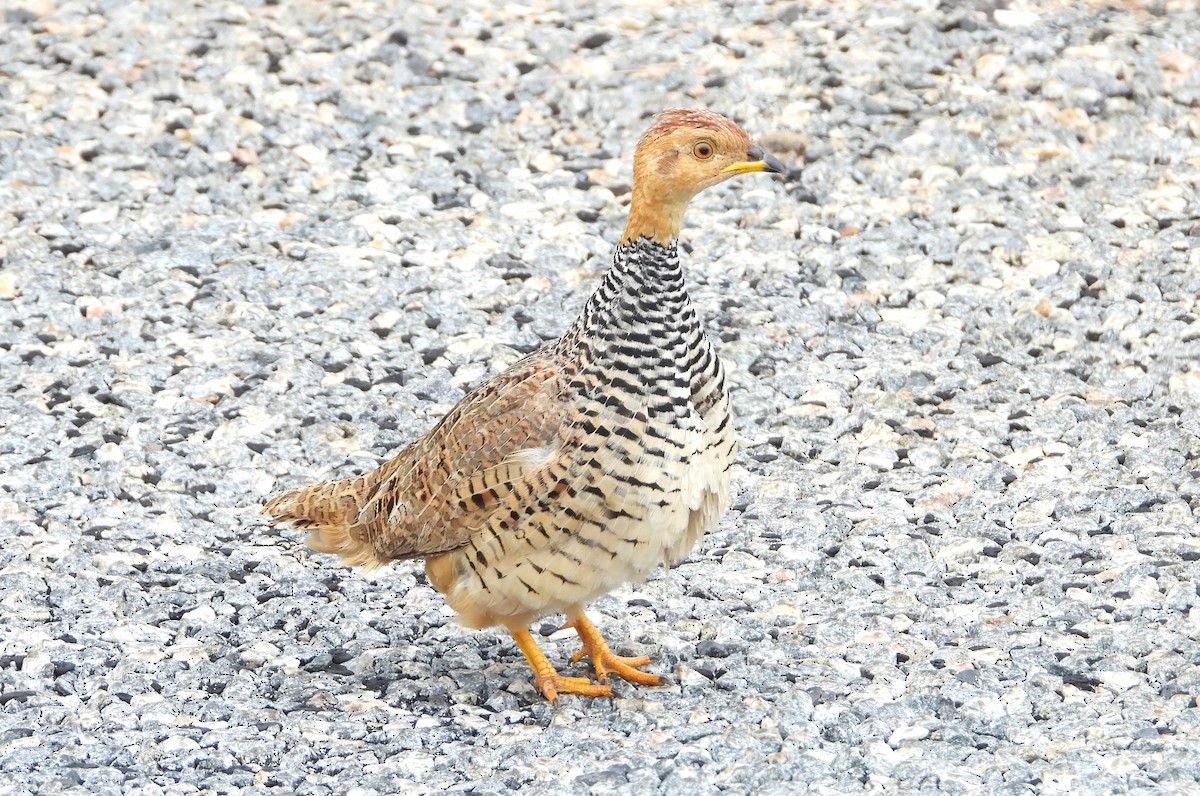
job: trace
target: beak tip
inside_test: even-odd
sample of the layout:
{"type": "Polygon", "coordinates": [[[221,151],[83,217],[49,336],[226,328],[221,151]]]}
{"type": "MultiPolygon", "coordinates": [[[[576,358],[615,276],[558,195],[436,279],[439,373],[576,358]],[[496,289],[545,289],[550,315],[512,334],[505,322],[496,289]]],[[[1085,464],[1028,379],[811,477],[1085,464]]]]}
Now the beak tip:
{"type": "Polygon", "coordinates": [[[769,154],[764,154],[762,159],[766,166],[765,170],[769,173],[786,174],[788,170],[777,158],[769,154]]]}
{"type": "Polygon", "coordinates": [[[760,162],[764,165],[759,170],[769,173],[787,174],[788,170],[779,160],[772,155],[765,152],[761,146],[754,144],[750,148],[747,154],[749,160],[753,162],[760,162]]]}

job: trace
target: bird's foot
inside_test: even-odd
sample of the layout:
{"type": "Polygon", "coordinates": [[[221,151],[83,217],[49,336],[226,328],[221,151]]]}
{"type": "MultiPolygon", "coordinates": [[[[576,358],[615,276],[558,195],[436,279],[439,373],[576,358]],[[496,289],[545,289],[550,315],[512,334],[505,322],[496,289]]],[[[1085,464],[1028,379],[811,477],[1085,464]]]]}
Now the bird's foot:
{"type": "Polygon", "coordinates": [[[510,632],[533,670],[535,687],[551,702],[556,702],[559,693],[567,693],[593,697],[613,697],[612,690],[608,685],[594,683],[588,678],[563,676],[558,674],[532,638],[526,627],[509,627],[510,632]]]}
{"type": "Polygon", "coordinates": [[[648,665],[652,661],[648,656],[628,657],[619,656],[613,653],[595,626],[580,612],[569,620],[569,625],[575,628],[583,644],[583,648],[572,656],[571,663],[576,663],[586,656],[591,661],[596,680],[603,684],[607,682],[609,673],[615,675],[627,681],[642,685],[657,686],[666,684],[664,678],[656,674],[640,671],[637,667],[648,665]]]}
{"type": "Polygon", "coordinates": [[[586,645],[571,658],[571,663],[576,663],[586,656],[591,660],[596,680],[602,683],[607,683],[609,673],[628,681],[643,685],[655,686],[664,684],[664,679],[656,674],[640,671],[637,667],[648,665],[652,660],[647,656],[629,657],[619,656],[606,649],[598,652],[586,645]]]}

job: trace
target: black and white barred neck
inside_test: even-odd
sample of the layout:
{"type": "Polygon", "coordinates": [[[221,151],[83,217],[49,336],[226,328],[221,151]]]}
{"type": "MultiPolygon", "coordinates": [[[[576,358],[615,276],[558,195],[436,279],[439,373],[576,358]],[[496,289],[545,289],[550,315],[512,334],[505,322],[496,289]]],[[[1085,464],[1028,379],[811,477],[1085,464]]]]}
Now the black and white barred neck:
{"type": "Polygon", "coordinates": [[[706,337],[686,289],[676,241],[665,245],[644,236],[617,246],[613,264],[562,341],[563,346],[574,354],[582,373],[599,370],[599,377],[616,389],[631,395],[654,397],[674,406],[697,396],[714,377],[720,377],[720,368],[711,344],[706,337]]]}

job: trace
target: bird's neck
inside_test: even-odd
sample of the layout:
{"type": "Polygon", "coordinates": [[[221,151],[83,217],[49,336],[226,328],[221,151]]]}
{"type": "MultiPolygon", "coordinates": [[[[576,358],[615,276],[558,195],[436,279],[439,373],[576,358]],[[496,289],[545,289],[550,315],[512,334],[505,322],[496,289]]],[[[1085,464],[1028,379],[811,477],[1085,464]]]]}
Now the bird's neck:
{"type": "Polygon", "coordinates": [[[620,343],[620,339],[645,335],[656,337],[667,331],[678,333],[685,329],[700,328],[684,283],[676,242],[671,238],[666,245],[648,237],[639,237],[632,241],[623,241],[616,249],[612,266],[586,304],[582,313],[572,328],[573,336],[620,343]]]}
{"type": "Polygon", "coordinates": [[[635,178],[628,220],[620,240],[622,246],[633,244],[643,238],[656,243],[665,248],[671,248],[682,227],[684,212],[691,196],[669,194],[660,188],[651,193],[635,178]]]}
{"type": "Polygon", "coordinates": [[[633,244],[642,239],[651,240],[663,247],[673,247],[676,236],[683,227],[683,204],[676,208],[659,209],[651,213],[645,213],[635,205],[629,210],[629,221],[625,221],[625,231],[620,236],[620,242],[623,246],[633,244]]]}

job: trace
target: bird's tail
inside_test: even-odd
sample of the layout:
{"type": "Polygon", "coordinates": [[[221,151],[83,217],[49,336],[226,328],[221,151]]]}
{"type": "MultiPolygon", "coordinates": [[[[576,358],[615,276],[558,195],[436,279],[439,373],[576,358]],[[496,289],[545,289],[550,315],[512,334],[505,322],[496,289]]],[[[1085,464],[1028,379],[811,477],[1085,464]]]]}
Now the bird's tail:
{"type": "Polygon", "coordinates": [[[369,482],[373,473],[296,489],[278,495],[265,504],[262,513],[271,517],[270,524],[290,523],[294,526],[309,531],[305,543],[316,552],[340,555],[344,564],[372,569],[387,563],[377,555],[363,527],[355,523],[365,496],[374,484],[369,482]]]}

